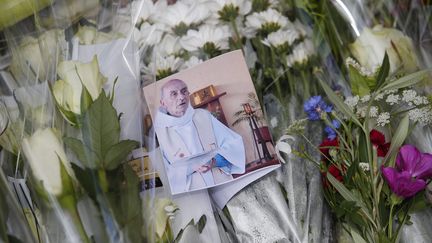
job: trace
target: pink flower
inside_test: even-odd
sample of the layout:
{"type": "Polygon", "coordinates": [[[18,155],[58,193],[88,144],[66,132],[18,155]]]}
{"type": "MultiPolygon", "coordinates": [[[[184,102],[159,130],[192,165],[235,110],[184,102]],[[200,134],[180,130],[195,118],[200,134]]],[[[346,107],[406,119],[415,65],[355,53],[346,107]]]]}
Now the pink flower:
{"type": "Polygon", "coordinates": [[[424,189],[427,185],[426,181],[432,177],[432,154],[424,153],[419,152],[417,148],[411,145],[405,145],[400,148],[399,153],[396,159],[396,168],[382,166],[381,168],[384,178],[387,182],[391,190],[397,195],[403,198],[407,198],[413,196],[418,192],[424,189]]]}

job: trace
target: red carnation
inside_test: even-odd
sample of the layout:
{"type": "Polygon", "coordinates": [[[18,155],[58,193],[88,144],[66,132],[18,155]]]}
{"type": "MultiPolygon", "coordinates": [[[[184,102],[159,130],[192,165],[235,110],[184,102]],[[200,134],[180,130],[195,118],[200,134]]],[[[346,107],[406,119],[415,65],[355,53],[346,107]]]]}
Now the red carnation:
{"type": "Polygon", "coordinates": [[[322,154],[322,158],[325,160],[327,160],[327,158],[330,158],[329,150],[332,148],[336,148],[339,146],[338,139],[338,138],[332,140],[325,138],[322,143],[319,145],[319,149],[322,154]]]}
{"type": "Polygon", "coordinates": [[[390,147],[390,143],[386,143],[384,134],[374,129],[370,131],[370,140],[373,145],[377,150],[377,155],[380,157],[385,157],[390,147]]]}
{"type": "Polygon", "coordinates": [[[328,188],[330,185],[327,178],[327,173],[328,172],[339,181],[342,182],[343,182],[343,177],[341,172],[335,165],[331,164],[328,168],[326,172],[322,172],[322,181],[324,188],[328,188]]]}

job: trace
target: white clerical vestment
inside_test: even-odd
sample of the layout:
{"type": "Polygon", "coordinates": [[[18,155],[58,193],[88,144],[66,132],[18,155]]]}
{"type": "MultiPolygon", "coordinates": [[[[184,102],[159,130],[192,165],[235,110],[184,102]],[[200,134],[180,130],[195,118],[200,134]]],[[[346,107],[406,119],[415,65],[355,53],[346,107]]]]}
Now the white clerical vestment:
{"type": "Polygon", "coordinates": [[[214,168],[205,173],[194,172],[195,167],[208,163],[210,159],[219,154],[225,158],[231,165],[230,173],[240,174],[245,172],[245,151],[242,137],[227,127],[210,114],[211,113],[203,109],[193,109],[190,105],[185,114],[181,117],[175,117],[167,114],[166,111],[160,109],[157,113],[154,126],[164,158],[164,162],[172,193],[174,194],[184,192],[195,189],[204,188],[217,184],[224,180],[232,179],[232,175],[228,175],[218,168],[214,168]]]}

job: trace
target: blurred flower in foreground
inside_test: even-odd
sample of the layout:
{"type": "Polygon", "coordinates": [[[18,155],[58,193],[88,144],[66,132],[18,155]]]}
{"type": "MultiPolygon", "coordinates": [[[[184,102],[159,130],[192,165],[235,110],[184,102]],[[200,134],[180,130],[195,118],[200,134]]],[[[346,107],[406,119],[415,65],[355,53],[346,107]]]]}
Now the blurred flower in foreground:
{"type": "Polygon", "coordinates": [[[380,25],[378,25],[373,28],[364,28],[361,34],[354,43],[349,46],[354,56],[360,64],[369,70],[376,70],[381,64],[386,51],[388,55],[390,64],[390,72],[397,71],[399,68],[405,72],[410,73],[416,71],[418,68],[418,62],[411,39],[398,30],[391,28],[385,28],[380,25]]]}
{"type": "Polygon", "coordinates": [[[67,45],[63,31],[55,29],[47,31],[42,34],[37,38],[31,36],[27,36],[22,39],[17,49],[17,51],[12,53],[12,59],[10,67],[10,71],[14,76],[16,81],[22,85],[26,84],[26,81],[30,81],[33,84],[36,79],[43,81],[50,78],[49,74],[54,74],[56,62],[63,59],[62,52],[66,45],[67,45]]]}
{"type": "Polygon", "coordinates": [[[89,26],[80,26],[78,31],[75,36],[79,39],[79,43],[83,45],[99,44],[108,42],[110,41],[121,37],[121,34],[117,33],[107,33],[100,31],[99,32],[96,28],[89,26]]]}
{"type": "Polygon", "coordinates": [[[383,176],[388,183],[391,190],[398,196],[404,198],[408,198],[415,195],[418,192],[426,188],[426,181],[432,177],[432,154],[419,152],[416,147],[409,145],[405,145],[400,148],[399,153],[396,159],[396,168],[388,167],[383,167],[381,168],[383,176]]]}
{"type": "Polygon", "coordinates": [[[56,134],[54,129],[48,128],[38,130],[31,136],[23,139],[22,146],[23,152],[29,163],[33,174],[37,180],[42,182],[44,189],[49,193],[58,196],[67,190],[71,190],[71,188],[64,188],[62,171],[61,167],[65,168],[68,174],[72,174],[71,167],[67,159],[62,143],[56,134]]]}

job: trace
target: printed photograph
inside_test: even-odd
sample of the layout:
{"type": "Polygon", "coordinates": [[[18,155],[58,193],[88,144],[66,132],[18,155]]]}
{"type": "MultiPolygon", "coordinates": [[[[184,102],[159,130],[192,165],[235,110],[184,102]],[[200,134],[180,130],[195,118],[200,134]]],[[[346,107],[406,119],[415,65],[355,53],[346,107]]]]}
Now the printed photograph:
{"type": "Polygon", "coordinates": [[[144,93],[149,107],[153,122],[153,126],[163,157],[164,165],[172,194],[176,194],[186,192],[208,188],[232,182],[255,171],[280,165],[274,150],[274,145],[244,59],[241,51],[235,51],[207,61],[187,70],[177,73],[144,87],[144,93]]]}

